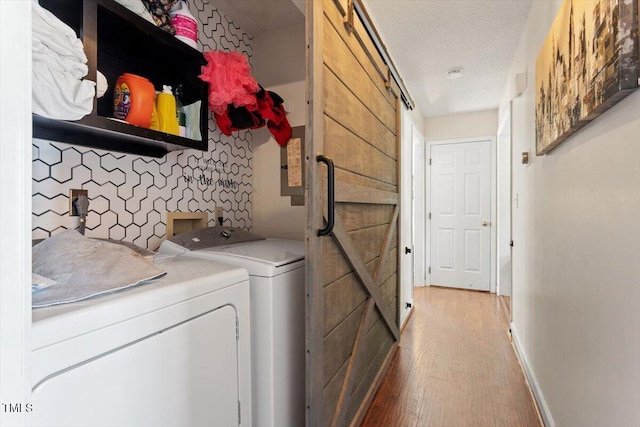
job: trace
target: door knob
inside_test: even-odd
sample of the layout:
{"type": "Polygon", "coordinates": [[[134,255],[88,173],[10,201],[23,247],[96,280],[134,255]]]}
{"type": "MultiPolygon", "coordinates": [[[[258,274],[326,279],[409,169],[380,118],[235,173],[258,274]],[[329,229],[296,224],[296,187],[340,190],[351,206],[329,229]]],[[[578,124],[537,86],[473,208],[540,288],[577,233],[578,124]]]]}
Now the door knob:
{"type": "Polygon", "coordinates": [[[482,226],[486,227],[487,226],[490,224],[488,221],[483,221],[482,224],[482,226]]]}

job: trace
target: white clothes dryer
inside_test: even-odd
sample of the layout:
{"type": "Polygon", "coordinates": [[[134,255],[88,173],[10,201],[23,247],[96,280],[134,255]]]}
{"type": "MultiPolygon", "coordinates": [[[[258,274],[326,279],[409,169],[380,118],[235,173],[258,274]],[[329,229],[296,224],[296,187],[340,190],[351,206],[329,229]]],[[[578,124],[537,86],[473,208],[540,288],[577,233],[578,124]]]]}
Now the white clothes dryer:
{"type": "Polygon", "coordinates": [[[215,262],[186,257],[165,255],[156,257],[154,264],[168,273],[162,279],[112,294],[75,303],[32,310],[32,388],[33,404],[32,421],[34,426],[204,426],[251,426],[250,332],[249,287],[247,270],[215,262]]]}
{"type": "Polygon", "coordinates": [[[226,227],[211,227],[178,235],[164,241],[159,248],[160,253],[179,254],[222,262],[245,268],[250,276],[252,371],[252,401],[253,424],[257,427],[299,427],[305,424],[305,256],[305,244],[301,241],[273,239],[266,239],[236,228],[226,227]]]}

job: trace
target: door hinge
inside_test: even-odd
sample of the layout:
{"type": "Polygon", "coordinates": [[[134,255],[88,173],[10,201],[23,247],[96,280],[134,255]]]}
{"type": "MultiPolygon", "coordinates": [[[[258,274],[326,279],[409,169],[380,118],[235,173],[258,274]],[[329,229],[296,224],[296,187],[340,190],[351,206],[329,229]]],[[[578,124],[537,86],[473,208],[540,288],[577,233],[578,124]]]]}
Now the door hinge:
{"type": "Polygon", "coordinates": [[[510,242],[510,247],[513,247],[514,246],[514,242],[512,239],[510,242]]]}
{"type": "Polygon", "coordinates": [[[430,157],[429,159],[429,165],[433,164],[432,163],[432,159],[430,157]]]}
{"type": "Polygon", "coordinates": [[[428,274],[431,274],[431,267],[428,267],[428,274]]]}
{"type": "Polygon", "coordinates": [[[243,424],[241,422],[241,403],[242,402],[238,401],[238,425],[239,425],[243,424]]]}
{"type": "Polygon", "coordinates": [[[428,215],[428,219],[431,220],[431,212],[429,212],[428,215]]]}
{"type": "Polygon", "coordinates": [[[236,319],[236,340],[239,341],[239,320],[237,316],[236,319]]]}

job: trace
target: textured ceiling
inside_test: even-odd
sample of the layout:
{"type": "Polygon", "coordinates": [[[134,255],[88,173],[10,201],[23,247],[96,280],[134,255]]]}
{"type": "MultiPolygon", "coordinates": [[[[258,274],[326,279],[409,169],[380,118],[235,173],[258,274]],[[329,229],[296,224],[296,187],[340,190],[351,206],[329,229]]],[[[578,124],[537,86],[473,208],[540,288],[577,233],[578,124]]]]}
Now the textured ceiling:
{"type": "Polygon", "coordinates": [[[532,0],[364,0],[365,5],[397,68],[419,110],[427,117],[497,108],[506,84],[514,53],[520,40],[532,0]],[[446,71],[454,67],[463,67],[464,73],[461,78],[453,80],[446,78],[446,71]]]}

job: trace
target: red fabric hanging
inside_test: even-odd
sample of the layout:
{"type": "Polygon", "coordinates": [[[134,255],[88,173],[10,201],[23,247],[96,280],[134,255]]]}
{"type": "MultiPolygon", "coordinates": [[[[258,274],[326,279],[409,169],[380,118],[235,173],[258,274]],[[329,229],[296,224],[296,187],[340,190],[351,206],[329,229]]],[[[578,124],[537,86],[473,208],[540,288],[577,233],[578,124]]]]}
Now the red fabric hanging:
{"type": "Polygon", "coordinates": [[[250,110],[252,105],[256,105],[256,98],[255,93],[260,90],[260,86],[250,73],[251,69],[246,57],[238,52],[228,52],[211,51],[203,53],[207,61],[207,65],[202,67],[202,73],[199,77],[204,81],[209,83],[209,94],[208,99],[209,109],[217,114],[223,114],[226,110],[230,103],[236,107],[247,106],[250,110]]]}
{"type": "Polygon", "coordinates": [[[282,98],[273,92],[265,91],[250,74],[251,69],[246,57],[236,52],[228,52],[211,51],[203,53],[207,61],[207,65],[202,67],[201,79],[209,84],[208,104],[222,133],[228,135],[235,131],[243,129],[254,129],[262,127],[266,124],[279,145],[285,146],[291,137],[292,133],[291,127],[287,120],[282,98]]]}
{"type": "Polygon", "coordinates": [[[266,124],[269,130],[279,145],[286,146],[292,135],[292,129],[286,117],[282,98],[275,93],[262,89],[256,95],[257,104],[249,106],[237,107],[229,105],[223,114],[213,113],[219,128],[223,134],[228,135],[235,131],[243,129],[254,129],[262,127],[266,124]]]}

